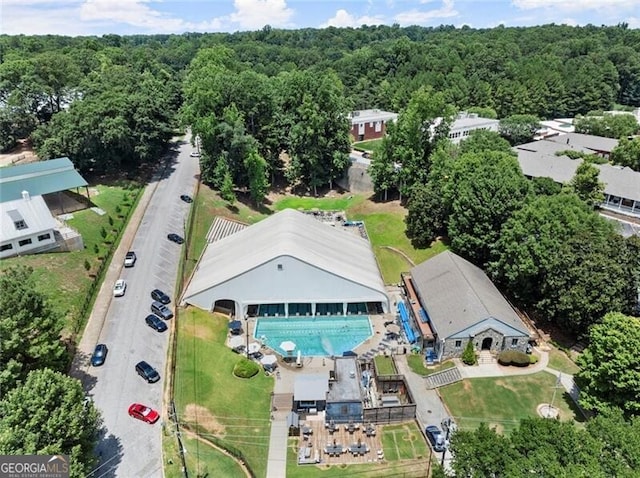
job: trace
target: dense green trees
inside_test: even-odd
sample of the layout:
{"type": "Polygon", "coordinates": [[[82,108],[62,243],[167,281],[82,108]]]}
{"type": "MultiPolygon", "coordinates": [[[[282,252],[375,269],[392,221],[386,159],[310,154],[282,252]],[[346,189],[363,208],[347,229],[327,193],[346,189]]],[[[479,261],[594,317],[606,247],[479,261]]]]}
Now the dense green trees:
{"type": "Polygon", "coordinates": [[[586,203],[594,208],[603,202],[604,198],[604,183],[599,182],[598,178],[600,171],[597,167],[587,161],[582,161],[576,170],[575,174],[570,183],[570,187],[575,194],[586,203]]]}
{"type": "Polygon", "coordinates": [[[611,161],[615,164],[626,166],[640,173],[640,137],[637,137],[630,140],[627,138],[622,138],[617,146],[613,150],[611,153],[611,161]]]}
{"type": "Polygon", "coordinates": [[[527,203],[505,223],[495,244],[493,259],[489,268],[495,278],[509,289],[522,305],[535,312],[542,318],[556,323],[579,334],[585,334],[590,325],[600,320],[609,311],[630,311],[634,303],[634,291],[638,285],[631,245],[617,234],[612,224],[599,216],[575,195],[562,193],[551,196],[540,196],[527,203]]]}
{"type": "Polygon", "coordinates": [[[96,460],[93,452],[101,422],[97,411],[93,403],[84,401],[84,392],[79,381],[48,369],[30,371],[24,383],[9,391],[0,401],[0,455],[63,454],[70,456],[70,476],[76,478],[87,476],[96,460]]]}
{"type": "Polygon", "coordinates": [[[598,116],[589,116],[579,117],[574,120],[575,132],[618,139],[626,138],[639,132],[640,126],[635,117],[631,114],[606,114],[598,116]]]}
{"type": "Polygon", "coordinates": [[[201,51],[191,64],[184,84],[185,100],[182,110],[182,121],[201,137],[203,154],[201,161],[203,178],[222,191],[223,179],[229,191],[229,179],[224,177],[229,172],[232,181],[231,188],[249,188],[255,201],[260,201],[266,192],[265,173],[273,179],[282,172],[291,185],[303,185],[315,192],[319,186],[331,186],[333,181],[342,175],[349,162],[349,123],[346,115],[348,111],[342,84],[336,74],[330,71],[323,72],[303,71],[283,72],[273,78],[244,69],[230,50],[222,46],[201,51]],[[280,154],[286,152],[287,160],[285,165],[280,163],[280,154]]]}
{"type": "Polygon", "coordinates": [[[509,141],[510,145],[520,145],[532,141],[536,131],[540,128],[539,120],[536,116],[527,114],[522,114],[518,115],[514,115],[500,120],[499,127],[500,134],[509,141]]]}
{"type": "Polygon", "coordinates": [[[637,352],[640,348],[640,318],[628,316],[615,312],[606,315],[601,323],[593,325],[589,332],[589,344],[577,360],[580,370],[575,377],[581,390],[580,403],[584,408],[597,412],[607,411],[612,407],[618,407],[627,415],[640,416],[640,397],[638,393],[638,384],[640,384],[640,356],[637,352]]]}
{"type": "Polygon", "coordinates": [[[500,435],[483,424],[475,431],[457,431],[451,438],[452,466],[455,476],[479,477],[512,477],[521,478],[551,476],[569,478],[579,476],[600,477],[604,478],[612,476],[630,478],[637,475],[639,451],[637,435],[640,430],[640,420],[624,421],[620,415],[614,413],[601,416],[589,422],[586,429],[578,429],[573,423],[539,418],[521,420],[519,427],[507,436],[500,435]]]}
{"type": "Polygon", "coordinates": [[[490,258],[490,254],[499,236],[502,225],[510,218],[513,213],[521,208],[530,193],[530,184],[522,174],[517,160],[512,154],[492,151],[486,151],[481,153],[468,153],[463,155],[456,161],[452,176],[453,189],[447,199],[451,199],[451,213],[448,225],[448,232],[451,239],[451,246],[454,251],[479,265],[485,266],[490,258]]]}
{"type": "Polygon", "coordinates": [[[61,371],[67,365],[67,356],[65,348],[60,339],[63,323],[62,319],[51,307],[42,293],[38,291],[30,268],[21,266],[9,268],[0,275],[0,335],[2,343],[0,349],[0,397],[11,388],[24,380],[30,371],[46,367],[61,371]]]}
{"type": "Polygon", "coordinates": [[[382,147],[374,156],[372,163],[372,178],[377,191],[387,191],[394,181],[402,196],[409,196],[414,185],[425,184],[430,167],[430,158],[438,143],[447,139],[450,124],[453,119],[454,108],[447,103],[443,94],[435,92],[432,88],[422,87],[413,94],[406,108],[399,114],[397,122],[393,125],[389,125],[382,147]]]}

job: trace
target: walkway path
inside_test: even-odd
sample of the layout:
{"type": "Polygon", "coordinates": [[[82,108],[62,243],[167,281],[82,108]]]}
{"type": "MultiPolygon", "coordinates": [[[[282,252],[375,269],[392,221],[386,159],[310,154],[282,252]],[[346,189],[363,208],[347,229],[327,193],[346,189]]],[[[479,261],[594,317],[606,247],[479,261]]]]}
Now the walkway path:
{"type": "Polygon", "coordinates": [[[579,390],[574,380],[573,375],[561,372],[548,366],[549,362],[549,356],[548,351],[536,348],[536,352],[540,359],[537,363],[525,368],[513,367],[505,367],[500,365],[496,362],[474,366],[466,366],[456,359],[458,368],[463,378],[495,377],[533,374],[543,371],[550,373],[560,378],[560,383],[578,405],[579,390]]]}

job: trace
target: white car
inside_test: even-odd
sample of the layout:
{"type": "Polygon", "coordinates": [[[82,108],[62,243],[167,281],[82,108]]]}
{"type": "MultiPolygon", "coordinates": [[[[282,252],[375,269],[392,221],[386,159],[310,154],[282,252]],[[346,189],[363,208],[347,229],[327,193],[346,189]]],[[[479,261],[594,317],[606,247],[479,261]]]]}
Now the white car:
{"type": "Polygon", "coordinates": [[[192,157],[200,157],[200,153],[196,151],[194,151],[189,155],[192,157]]]}
{"type": "Polygon", "coordinates": [[[126,288],[126,284],[125,280],[121,279],[117,280],[114,286],[113,292],[113,296],[116,297],[120,297],[125,295],[126,288]]]}

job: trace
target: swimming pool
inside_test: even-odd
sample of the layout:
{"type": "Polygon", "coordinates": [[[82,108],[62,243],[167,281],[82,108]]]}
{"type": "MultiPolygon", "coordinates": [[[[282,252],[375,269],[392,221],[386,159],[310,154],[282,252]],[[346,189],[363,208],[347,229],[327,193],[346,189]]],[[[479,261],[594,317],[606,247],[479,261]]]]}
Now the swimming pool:
{"type": "Polygon", "coordinates": [[[254,337],[266,345],[284,356],[288,355],[286,351],[280,349],[279,345],[284,341],[293,341],[296,345],[296,349],[289,355],[296,356],[299,349],[303,356],[341,356],[344,352],[352,350],[365,340],[372,336],[372,327],[368,316],[356,315],[349,316],[335,316],[258,318],[254,332],[254,337]]]}

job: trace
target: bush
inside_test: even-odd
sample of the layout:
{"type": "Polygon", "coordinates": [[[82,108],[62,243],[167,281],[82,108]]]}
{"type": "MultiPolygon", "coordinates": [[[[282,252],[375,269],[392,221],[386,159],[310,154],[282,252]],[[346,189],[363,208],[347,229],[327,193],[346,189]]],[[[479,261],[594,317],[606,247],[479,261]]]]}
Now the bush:
{"type": "Polygon", "coordinates": [[[539,359],[536,355],[531,354],[530,356],[529,354],[530,363],[533,364],[537,363],[539,359]]]}
{"type": "Polygon", "coordinates": [[[467,365],[476,365],[477,359],[472,340],[469,340],[466,346],[461,358],[463,362],[467,365]]]}
{"type": "Polygon", "coordinates": [[[234,375],[240,378],[250,378],[257,374],[260,370],[260,366],[256,362],[243,358],[236,364],[233,371],[234,375]]]}
{"type": "Polygon", "coordinates": [[[531,362],[529,355],[521,351],[517,350],[505,350],[501,352],[498,358],[498,362],[502,365],[508,366],[510,365],[524,367],[528,366],[531,362]]]}

